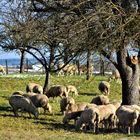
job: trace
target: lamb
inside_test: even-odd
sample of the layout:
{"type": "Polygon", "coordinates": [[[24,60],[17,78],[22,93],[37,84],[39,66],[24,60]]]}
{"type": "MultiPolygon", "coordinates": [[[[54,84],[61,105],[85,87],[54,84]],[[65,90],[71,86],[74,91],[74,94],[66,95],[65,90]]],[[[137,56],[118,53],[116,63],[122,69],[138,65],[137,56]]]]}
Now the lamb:
{"type": "Polygon", "coordinates": [[[44,113],[46,113],[47,110],[49,113],[52,113],[52,108],[50,104],[49,105],[49,100],[47,96],[43,94],[39,94],[31,93],[29,94],[24,94],[23,96],[31,98],[30,99],[37,108],[40,107],[42,107],[44,109],[44,113]]]}
{"type": "Polygon", "coordinates": [[[100,118],[99,117],[99,110],[96,108],[92,109],[94,108],[91,108],[84,110],[81,114],[80,118],[76,121],[76,123],[75,127],[76,131],[79,131],[84,124],[85,126],[87,125],[91,128],[89,129],[93,129],[93,132],[96,132],[97,131],[100,118]]]}
{"type": "Polygon", "coordinates": [[[103,94],[108,95],[109,95],[110,89],[110,83],[106,81],[101,81],[99,84],[98,88],[103,94]]]}
{"type": "Polygon", "coordinates": [[[28,85],[27,83],[26,90],[27,94],[28,92],[32,92],[40,94],[43,94],[43,87],[41,85],[34,83],[29,83],[28,85]]]}
{"type": "Polygon", "coordinates": [[[116,116],[117,115],[119,121],[118,124],[118,129],[119,129],[121,125],[123,128],[123,129],[127,128],[127,133],[130,134],[130,130],[131,128],[133,133],[134,131],[134,127],[136,124],[139,116],[139,112],[136,110],[131,109],[124,106],[121,106],[121,108],[120,106],[116,112],[116,116]]]}
{"type": "Polygon", "coordinates": [[[0,71],[2,74],[6,74],[6,73],[3,66],[1,64],[0,67],[0,71]]]}
{"type": "Polygon", "coordinates": [[[68,97],[63,97],[65,98],[61,99],[60,104],[60,110],[61,108],[60,113],[61,111],[64,116],[66,111],[67,110],[69,105],[72,106],[70,105],[75,104],[75,100],[71,97],[70,96],[68,97]]]}
{"type": "Polygon", "coordinates": [[[64,124],[68,124],[69,121],[73,119],[74,119],[75,124],[74,122],[75,125],[76,121],[78,118],[79,117],[82,115],[80,114],[84,111],[75,111],[77,112],[73,112],[66,114],[65,115],[63,118],[63,122],[64,124]]]}
{"type": "Polygon", "coordinates": [[[53,98],[56,97],[60,96],[62,99],[62,96],[68,97],[68,94],[65,86],[59,85],[55,85],[57,86],[52,86],[45,94],[48,98],[53,97],[53,98]]]}
{"type": "Polygon", "coordinates": [[[91,103],[93,103],[97,105],[105,105],[109,103],[109,98],[107,96],[103,95],[98,95],[100,96],[96,96],[96,97],[92,99],[91,103]]]}
{"type": "Polygon", "coordinates": [[[27,98],[21,95],[12,95],[9,99],[9,103],[12,107],[13,109],[14,115],[18,117],[19,116],[17,112],[19,109],[23,112],[24,111],[29,113],[30,116],[30,113],[34,115],[36,119],[37,117],[38,119],[39,114],[38,110],[29,98],[27,98]]]}
{"type": "Polygon", "coordinates": [[[66,86],[68,94],[71,92],[73,96],[74,95],[78,95],[78,92],[75,86],[71,85],[67,85],[69,86],[66,86]]]}

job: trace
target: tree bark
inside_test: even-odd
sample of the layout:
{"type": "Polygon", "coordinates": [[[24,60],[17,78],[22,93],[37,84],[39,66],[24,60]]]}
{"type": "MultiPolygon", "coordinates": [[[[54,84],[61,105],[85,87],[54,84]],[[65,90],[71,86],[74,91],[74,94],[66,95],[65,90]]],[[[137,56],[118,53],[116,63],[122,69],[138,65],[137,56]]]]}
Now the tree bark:
{"type": "Polygon", "coordinates": [[[50,78],[50,72],[48,70],[44,73],[46,74],[45,77],[45,82],[43,88],[43,94],[44,94],[48,91],[48,87],[50,78]]]}
{"type": "Polygon", "coordinates": [[[100,73],[103,77],[105,74],[104,61],[104,56],[100,55],[100,73]]]}
{"type": "Polygon", "coordinates": [[[127,52],[127,48],[126,47],[122,47],[117,53],[118,69],[120,73],[122,82],[122,105],[128,105],[137,104],[138,106],[139,102],[139,88],[138,90],[139,84],[139,68],[138,63],[136,64],[132,64],[131,61],[130,57],[127,52]]]}
{"type": "Polygon", "coordinates": [[[25,55],[25,51],[23,50],[21,50],[21,55],[20,68],[20,73],[24,73],[24,63],[25,55]]]}

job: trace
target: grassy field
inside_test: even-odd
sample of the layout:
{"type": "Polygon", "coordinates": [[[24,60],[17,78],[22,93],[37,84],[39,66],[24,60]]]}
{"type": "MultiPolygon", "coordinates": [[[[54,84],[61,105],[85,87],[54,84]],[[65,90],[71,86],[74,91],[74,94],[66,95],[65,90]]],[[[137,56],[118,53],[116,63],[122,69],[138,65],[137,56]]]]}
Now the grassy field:
{"type": "MultiPolygon", "coordinates": [[[[60,109],[59,104],[60,98],[54,100],[50,99],[50,103],[52,107],[54,114],[53,116],[49,114],[44,115],[43,113],[43,109],[40,109],[40,114],[38,119],[34,119],[34,117],[30,118],[29,118],[28,114],[25,114],[24,117],[14,117],[13,113],[10,106],[8,102],[8,98],[10,97],[13,92],[18,90],[25,91],[27,82],[35,82],[40,84],[43,85],[44,80],[44,76],[38,75],[9,75],[7,76],[0,76],[0,140],[30,140],[28,139],[35,140],[55,140],[53,139],[62,140],[66,140],[64,139],[71,140],[131,140],[140,139],[140,135],[130,135],[130,136],[123,134],[119,133],[115,130],[108,131],[102,132],[98,134],[79,132],[75,132],[73,124],[73,122],[70,122],[69,126],[65,127],[62,122],[63,117],[60,113],[60,109]]],[[[108,77],[94,76],[88,81],[85,80],[85,76],[71,76],[63,77],[51,76],[50,81],[50,86],[52,85],[59,84],[66,85],[71,84],[76,86],[79,92],[79,96],[75,97],[74,98],[76,102],[90,102],[94,96],[101,94],[100,93],[98,89],[98,85],[99,81],[108,79],[108,77]]],[[[115,83],[113,80],[111,83],[111,92],[109,96],[110,100],[121,100],[121,84],[119,83],[115,83]]]]}

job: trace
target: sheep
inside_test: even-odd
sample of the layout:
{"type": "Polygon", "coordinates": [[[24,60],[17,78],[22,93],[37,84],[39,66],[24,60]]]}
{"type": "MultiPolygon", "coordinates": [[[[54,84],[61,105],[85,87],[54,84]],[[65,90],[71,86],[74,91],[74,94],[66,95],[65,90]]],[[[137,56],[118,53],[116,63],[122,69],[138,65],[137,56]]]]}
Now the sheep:
{"type": "Polygon", "coordinates": [[[36,119],[37,117],[38,119],[39,114],[38,110],[29,98],[27,98],[21,95],[12,95],[9,99],[9,103],[12,107],[13,109],[14,115],[18,117],[19,116],[17,112],[19,109],[23,112],[24,111],[29,113],[30,116],[30,113],[34,115],[36,119]]]}
{"type": "Polygon", "coordinates": [[[110,89],[110,83],[106,81],[101,81],[99,84],[98,88],[103,94],[108,95],[109,95],[110,89]]]}
{"type": "Polygon", "coordinates": [[[120,80],[120,74],[118,70],[117,69],[113,69],[112,71],[112,75],[109,77],[108,81],[111,81],[111,79],[114,79],[114,82],[116,79],[116,82],[119,78],[120,80]]]}
{"type": "Polygon", "coordinates": [[[68,124],[69,121],[73,119],[74,119],[74,125],[78,117],[80,117],[82,112],[84,111],[75,111],[77,112],[73,112],[65,114],[65,116],[63,118],[63,122],[64,124],[68,124]]]}
{"type": "Polygon", "coordinates": [[[6,74],[6,73],[3,66],[1,64],[0,67],[0,71],[2,74],[6,74]]]}
{"type": "Polygon", "coordinates": [[[91,103],[93,103],[97,105],[105,105],[109,103],[109,98],[107,96],[103,95],[98,95],[100,96],[96,96],[96,97],[92,99],[91,103]]]}
{"type": "Polygon", "coordinates": [[[92,109],[94,108],[89,108],[85,110],[81,113],[81,114],[80,118],[76,121],[76,125],[75,126],[76,131],[79,131],[84,124],[86,129],[87,124],[90,128],[91,129],[93,129],[93,132],[97,132],[98,126],[100,120],[99,115],[99,110],[96,108],[92,109]]]}
{"type": "Polygon", "coordinates": [[[90,103],[83,102],[74,104],[68,106],[68,110],[66,110],[66,113],[76,112],[77,111],[81,111],[85,110],[85,107],[90,103]]]}
{"type": "Polygon", "coordinates": [[[68,97],[63,97],[65,98],[61,99],[60,104],[60,110],[61,108],[60,113],[61,111],[64,116],[65,114],[66,109],[67,110],[69,105],[75,104],[75,100],[71,97],[70,96],[68,97]]]}
{"type": "Polygon", "coordinates": [[[44,113],[46,113],[47,110],[49,113],[52,113],[52,108],[50,104],[49,105],[49,100],[47,96],[43,94],[39,94],[31,93],[29,94],[24,94],[23,96],[31,98],[30,99],[37,108],[40,107],[42,107],[44,109],[44,113]]]}
{"type": "Polygon", "coordinates": [[[100,105],[95,108],[98,108],[99,110],[100,122],[104,124],[102,125],[106,126],[104,127],[107,128],[107,126],[112,128],[113,127],[115,122],[116,122],[116,107],[112,104],[109,104],[105,105],[100,105]]]}
{"type": "Polygon", "coordinates": [[[15,92],[11,94],[13,95],[23,95],[25,93],[22,91],[15,91],[15,92]]]}
{"type": "Polygon", "coordinates": [[[134,127],[136,124],[139,116],[139,112],[136,110],[134,110],[130,108],[126,107],[123,105],[121,107],[120,106],[116,112],[117,117],[119,122],[118,123],[118,129],[119,129],[121,125],[123,128],[123,129],[127,128],[127,133],[130,134],[130,130],[132,129],[133,134],[134,132],[134,127]]]}
{"type": "Polygon", "coordinates": [[[28,92],[32,92],[40,94],[43,94],[43,87],[41,85],[34,83],[29,83],[28,85],[27,83],[26,90],[27,94],[28,92]]]}
{"type": "Polygon", "coordinates": [[[71,85],[67,85],[69,86],[66,86],[68,94],[71,92],[73,96],[74,95],[78,95],[78,92],[75,86],[71,85]]]}
{"type": "Polygon", "coordinates": [[[65,86],[61,85],[57,85],[50,87],[50,88],[45,94],[48,98],[53,97],[53,98],[56,97],[60,96],[62,99],[62,96],[68,97],[68,94],[65,86]]]}

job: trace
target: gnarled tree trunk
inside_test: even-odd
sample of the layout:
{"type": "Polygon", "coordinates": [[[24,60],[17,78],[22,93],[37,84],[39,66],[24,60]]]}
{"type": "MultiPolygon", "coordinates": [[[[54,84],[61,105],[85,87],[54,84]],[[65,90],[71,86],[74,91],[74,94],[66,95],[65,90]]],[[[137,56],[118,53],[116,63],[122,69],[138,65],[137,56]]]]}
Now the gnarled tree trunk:
{"type": "Polygon", "coordinates": [[[122,84],[122,105],[128,105],[137,104],[138,106],[139,102],[139,88],[138,90],[139,84],[139,67],[138,62],[136,59],[136,63],[134,63],[130,60],[132,60],[128,54],[127,49],[127,47],[122,47],[122,49],[121,47],[117,53],[117,57],[118,65],[117,69],[119,70],[121,76],[122,84]]]}

